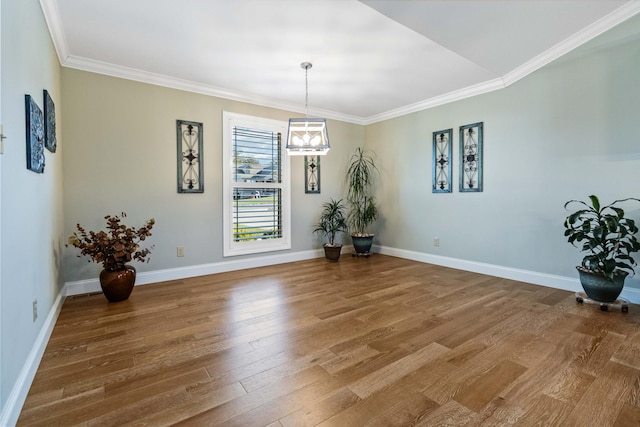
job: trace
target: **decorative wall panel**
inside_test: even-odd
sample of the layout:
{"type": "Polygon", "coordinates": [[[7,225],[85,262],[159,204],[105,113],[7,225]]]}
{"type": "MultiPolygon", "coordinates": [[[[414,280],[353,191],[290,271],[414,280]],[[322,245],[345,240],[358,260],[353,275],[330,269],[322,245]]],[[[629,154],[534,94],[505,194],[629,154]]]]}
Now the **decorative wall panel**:
{"type": "Polygon", "coordinates": [[[460,137],[460,192],[483,192],[483,122],[461,126],[459,131],[460,137]]]}
{"type": "Polygon", "coordinates": [[[305,193],[320,193],[320,156],[316,155],[306,155],[305,158],[305,193]]]}
{"type": "Polygon", "coordinates": [[[204,193],[203,168],[203,159],[202,154],[203,146],[202,123],[181,120],[177,120],[177,149],[178,193],[204,193]]]}
{"type": "Polygon", "coordinates": [[[57,146],[56,132],[56,128],[55,105],[47,90],[43,90],[44,106],[44,132],[45,136],[44,145],[50,152],[55,153],[57,146]]]}
{"type": "Polygon", "coordinates": [[[433,163],[432,168],[433,172],[432,185],[432,193],[452,193],[452,166],[451,162],[452,156],[452,129],[448,129],[440,131],[433,132],[433,163]]]}
{"type": "Polygon", "coordinates": [[[42,111],[30,95],[25,95],[26,131],[26,149],[27,169],[39,173],[43,173],[45,164],[44,147],[44,130],[43,115],[42,111]]]}

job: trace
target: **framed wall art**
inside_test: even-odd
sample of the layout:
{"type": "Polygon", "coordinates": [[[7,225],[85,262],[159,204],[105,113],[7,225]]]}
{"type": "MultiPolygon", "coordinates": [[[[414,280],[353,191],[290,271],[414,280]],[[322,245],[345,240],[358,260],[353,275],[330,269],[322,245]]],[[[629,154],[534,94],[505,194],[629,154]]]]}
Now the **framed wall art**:
{"type": "Polygon", "coordinates": [[[26,133],[26,147],[27,169],[39,173],[43,173],[45,164],[44,147],[44,130],[43,115],[42,111],[30,95],[26,94],[25,97],[26,133]]]}
{"type": "Polygon", "coordinates": [[[459,192],[483,192],[483,122],[461,126],[459,131],[460,141],[460,179],[459,192]]]}
{"type": "Polygon", "coordinates": [[[452,193],[452,165],[451,161],[452,157],[452,128],[449,129],[433,132],[433,152],[432,183],[432,193],[452,193]]]}
{"type": "Polygon", "coordinates": [[[305,193],[318,194],[320,193],[320,156],[316,155],[306,155],[305,158],[305,193]]]}
{"type": "Polygon", "coordinates": [[[178,193],[204,193],[202,149],[203,151],[203,137],[202,133],[203,127],[202,123],[182,120],[176,120],[177,136],[177,167],[178,193]]]}
{"type": "Polygon", "coordinates": [[[55,105],[47,90],[43,90],[44,108],[44,145],[50,152],[55,153],[57,148],[56,131],[55,105]]]}

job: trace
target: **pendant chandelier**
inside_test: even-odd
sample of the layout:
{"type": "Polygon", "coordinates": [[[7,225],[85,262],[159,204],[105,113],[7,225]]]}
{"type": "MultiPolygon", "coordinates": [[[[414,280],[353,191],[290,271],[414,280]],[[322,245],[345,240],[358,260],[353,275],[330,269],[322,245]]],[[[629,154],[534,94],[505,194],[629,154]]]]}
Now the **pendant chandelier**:
{"type": "Polygon", "coordinates": [[[330,149],[326,120],[321,118],[308,118],[308,71],[313,65],[308,62],[302,62],[301,66],[305,71],[305,85],[306,89],[305,98],[305,118],[293,118],[289,119],[288,135],[287,139],[286,148],[289,155],[325,155],[330,149]]]}

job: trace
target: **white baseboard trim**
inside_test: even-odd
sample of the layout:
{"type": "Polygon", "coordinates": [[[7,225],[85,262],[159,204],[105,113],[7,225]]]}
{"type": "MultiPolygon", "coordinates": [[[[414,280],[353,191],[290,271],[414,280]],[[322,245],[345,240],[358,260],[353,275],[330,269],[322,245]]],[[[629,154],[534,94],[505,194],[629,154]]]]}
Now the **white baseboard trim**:
{"type": "MultiPolygon", "coordinates": [[[[565,290],[573,292],[582,291],[582,287],[577,277],[573,278],[501,266],[424,253],[382,246],[374,245],[374,252],[431,264],[484,274],[548,287],[565,290]]],[[[624,287],[621,297],[626,299],[635,304],[640,304],[640,289],[628,287],[624,287]]]]}
{"type": "MultiPolygon", "coordinates": [[[[303,251],[240,259],[236,259],[214,263],[182,267],[138,273],[136,277],[136,286],[154,283],[188,278],[245,269],[292,262],[306,260],[325,256],[322,249],[303,251]]],[[[101,290],[98,278],[93,279],[83,280],[64,283],[65,295],[76,295],[95,292],[101,292],[101,290]]],[[[345,246],[342,251],[344,252],[349,248],[345,246]]]]}
{"type": "MultiPolygon", "coordinates": [[[[431,264],[484,274],[573,292],[581,291],[582,287],[577,277],[573,278],[502,266],[412,251],[384,246],[374,245],[373,251],[379,253],[431,264]]],[[[166,281],[175,280],[212,274],[318,258],[324,256],[322,249],[242,259],[236,259],[215,263],[138,273],[135,286],[166,281]]],[[[102,291],[97,278],[66,283],[64,289],[64,295],[75,295],[102,291]]],[[[635,304],[640,304],[640,289],[625,286],[621,296],[635,304]]],[[[344,245],[341,253],[349,253],[353,251],[352,245],[344,245]]]]}
{"type": "Polygon", "coordinates": [[[27,358],[5,405],[0,416],[0,426],[12,426],[16,425],[21,411],[41,360],[56,322],[64,301],[64,297],[61,291],[56,298],[27,358]]]}

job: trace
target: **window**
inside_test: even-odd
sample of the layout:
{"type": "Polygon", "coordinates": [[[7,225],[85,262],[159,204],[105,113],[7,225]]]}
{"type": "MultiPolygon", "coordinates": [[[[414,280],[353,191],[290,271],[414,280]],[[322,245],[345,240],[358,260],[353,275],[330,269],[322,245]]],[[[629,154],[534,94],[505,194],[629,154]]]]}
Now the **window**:
{"type": "Polygon", "coordinates": [[[290,226],[289,158],[284,153],[284,137],[286,137],[287,123],[239,114],[223,112],[223,148],[224,164],[223,168],[224,244],[223,256],[228,256],[291,249],[290,226]]]}

